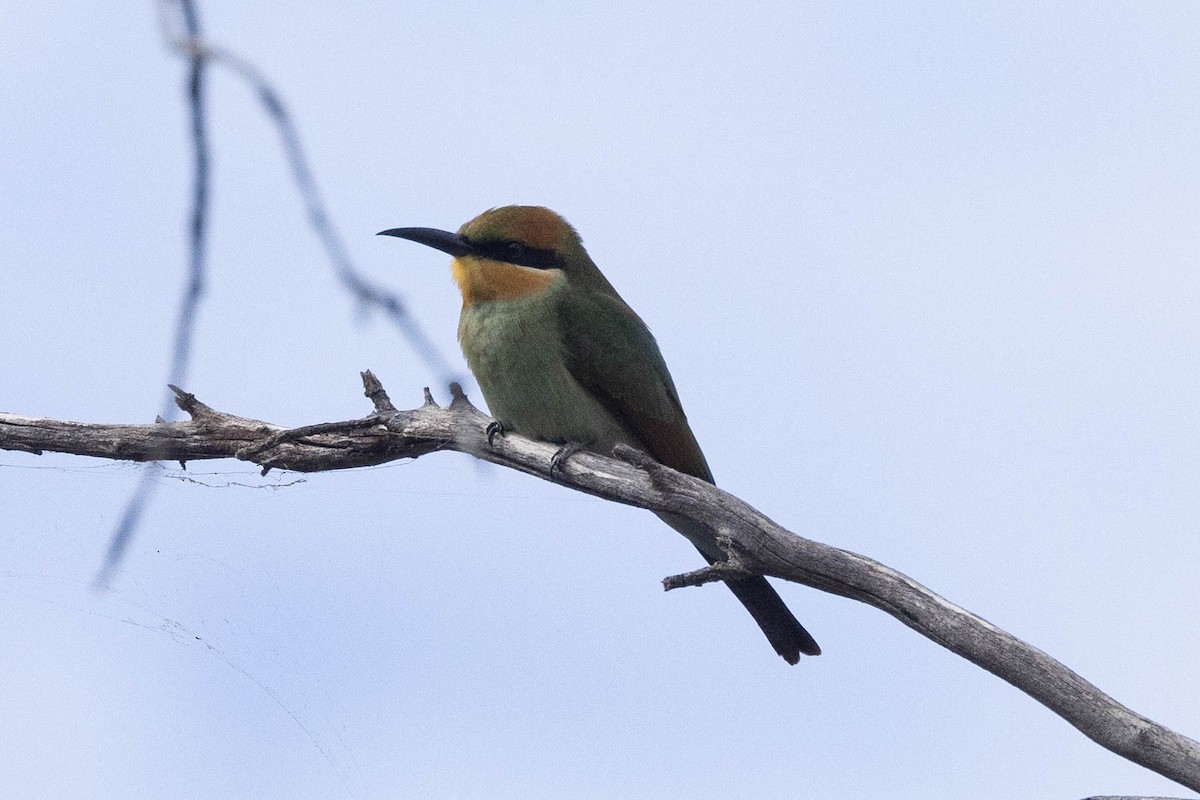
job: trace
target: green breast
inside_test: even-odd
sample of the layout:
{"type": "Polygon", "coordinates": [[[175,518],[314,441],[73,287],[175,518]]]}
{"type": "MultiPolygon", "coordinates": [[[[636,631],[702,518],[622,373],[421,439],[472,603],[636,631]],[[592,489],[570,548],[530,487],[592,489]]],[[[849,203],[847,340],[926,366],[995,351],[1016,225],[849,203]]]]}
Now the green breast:
{"type": "Polygon", "coordinates": [[[555,442],[573,441],[605,451],[618,442],[633,443],[631,438],[595,398],[588,394],[569,372],[563,357],[559,327],[559,298],[566,285],[560,277],[543,293],[507,300],[480,302],[463,308],[458,333],[464,355],[483,392],[492,415],[517,432],[530,437],[555,442]]]}

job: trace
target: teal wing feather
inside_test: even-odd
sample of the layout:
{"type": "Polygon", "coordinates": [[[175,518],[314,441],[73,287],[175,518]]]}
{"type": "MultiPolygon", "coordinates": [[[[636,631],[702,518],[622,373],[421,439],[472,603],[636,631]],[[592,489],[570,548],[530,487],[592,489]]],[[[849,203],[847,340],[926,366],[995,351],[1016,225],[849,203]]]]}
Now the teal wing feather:
{"type": "MultiPolygon", "coordinates": [[[[712,483],[712,474],[684,414],[673,381],[653,336],[638,315],[615,294],[585,290],[564,294],[559,304],[559,332],[567,369],[657,461],[712,483]]],[[[780,656],[794,665],[802,654],[818,655],[821,649],[806,629],[800,624],[765,578],[753,577],[725,582],[754,618],[780,656]]],[[[711,535],[684,518],[664,513],[659,516],[691,540],[711,564],[719,555],[707,539],[711,535]]]]}
{"type": "Polygon", "coordinates": [[[569,371],[655,459],[675,469],[712,482],[712,474],[685,416],[669,371],[651,332],[633,310],[618,297],[600,292],[566,293],[559,304],[559,330],[565,361],[569,371]]]}

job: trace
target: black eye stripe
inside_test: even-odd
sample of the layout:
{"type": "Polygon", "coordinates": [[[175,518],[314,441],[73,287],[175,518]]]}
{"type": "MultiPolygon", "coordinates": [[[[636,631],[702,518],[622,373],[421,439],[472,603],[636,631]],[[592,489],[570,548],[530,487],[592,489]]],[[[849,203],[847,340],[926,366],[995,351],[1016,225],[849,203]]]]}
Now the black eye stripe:
{"type": "Polygon", "coordinates": [[[539,269],[559,268],[563,265],[562,258],[552,249],[533,248],[515,240],[500,240],[498,241],[470,242],[476,255],[502,262],[539,269]]]}

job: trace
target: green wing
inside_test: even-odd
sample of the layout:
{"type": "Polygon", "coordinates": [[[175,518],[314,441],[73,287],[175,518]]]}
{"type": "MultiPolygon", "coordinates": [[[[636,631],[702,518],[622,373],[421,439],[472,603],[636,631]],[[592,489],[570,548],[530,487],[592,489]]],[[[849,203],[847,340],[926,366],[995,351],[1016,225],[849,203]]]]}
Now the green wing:
{"type": "MultiPolygon", "coordinates": [[[[659,462],[712,483],[712,476],[705,459],[689,427],[672,380],[654,338],[641,320],[619,297],[598,291],[583,295],[565,294],[559,305],[560,336],[568,370],[659,462]]],[[[796,664],[801,654],[818,655],[821,650],[764,577],[725,581],[740,602],[747,608],[776,650],[789,663],[796,664]]],[[[711,564],[720,558],[720,550],[710,541],[711,533],[683,518],[668,514],[658,515],[692,542],[711,564]]]]}
{"type": "Polygon", "coordinates": [[[573,377],[604,405],[607,409],[655,459],[673,468],[711,482],[712,476],[702,452],[688,424],[671,377],[653,336],[635,312],[617,296],[585,290],[563,294],[559,304],[559,329],[566,365],[573,377]]]}

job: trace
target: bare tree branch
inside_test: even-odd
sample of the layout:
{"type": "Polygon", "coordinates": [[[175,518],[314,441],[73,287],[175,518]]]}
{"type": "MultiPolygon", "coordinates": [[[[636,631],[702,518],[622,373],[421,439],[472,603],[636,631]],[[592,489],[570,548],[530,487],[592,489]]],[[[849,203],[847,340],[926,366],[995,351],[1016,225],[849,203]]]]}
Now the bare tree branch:
{"type": "Polygon", "coordinates": [[[1200,790],[1200,745],[1126,708],[1050,656],[936,594],[905,575],[867,557],[809,540],[787,531],[744,502],[706,482],[665,467],[630,447],[617,447],[614,459],[583,451],[556,460],[560,447],[510,434],[489,439],[489,418],[472,406],[456,383],[452,385],[453,401],[447,409],[436,405],[426,389],[426,403],[418,409],[397,411],[372,373],[363,373],[365,392],[375,406],[372,414],[360,419],[290,429],[216,411],[174,386],[177,404],[192,417],[187,422],[160,422],[149,425],[101,425],[31,418],[0,413],[0,448],[33,453],[51,451],[135,461],[236,458],[262,465],[264,472],[274,468],[308,472],[368,466],[443,450],[459,451],[604,498],[644,508],[682,515],[714,528],[729,560],[663,581],[668,590],[751,573],[773,576],[857,600],[884,610],[918,632],[999,677],[1038,700],[1103,747],[1194,790],[1200,790]]]}

